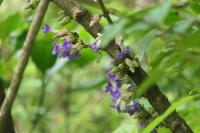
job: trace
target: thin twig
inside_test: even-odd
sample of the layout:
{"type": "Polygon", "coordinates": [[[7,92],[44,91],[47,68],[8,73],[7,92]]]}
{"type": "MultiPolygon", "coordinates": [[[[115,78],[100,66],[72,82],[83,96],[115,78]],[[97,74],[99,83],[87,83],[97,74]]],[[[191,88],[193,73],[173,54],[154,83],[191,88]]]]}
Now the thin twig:
{"type": "Polygon", "coordinates": [[[107,20],[109,23],[109,24],[113,24],[113,22],[110,16],[109,17],[109,12],[106,8],[102,0],[97,0],[99,4],[99,6],[100,6],[103,13],[103,15],[107,20]]]}
{"type": "MultiPolygon", "coordinates": [[[[80,6],[75,0],[71,1],[72,0],[53,0],[58,6],[67,12],[79,23],[94,37],[96,37],[97,33],[101,33],[103,29],[102,25],[101,24],[97,22],[94,26],[90,26],[90,23],[92,19],[92,15],[85,9],[81,7],[80,6]]],[[[151,104],[155,111],[160,115],[164,113],[171,104],[170,103],[166,96],[160,91],[158,86],[155,84],[151,86],[150,86],[146,92],[144,96],[146,97],[151,104]]],[[[188,126],[184,119],[182,118],[175,111],[167,117],[164,121],[169,129],[174,133],[193,133],[192,129],[188,126]]],[[[127,73],[132,80],[139,86],[147,77],[148,76],[145,71],[141,68],[137,68],[135,72],[136,73],[133,73],[129,71],[127,71],[127,73]]],[[[105,49],[108,54],[113,58],[115,59],[117,54],[119,53],[119,46],[113,43],[112,43],[105,49]]]]}
{"type": "MultiPolygon", "coordinates": [[[[40,0],[40,2],[36,10],[35,15],[32,22],[28,33],[24,42],[22,51],[21,58],[17,66],[16,72],[14,74],[9,87],[8,90],[6,97],[0,110],[0,126],[4,124],[1,123],[4,123],[8,114],[11,109],[16,96],[22,79],[24,71],[28,62],[31,52],[32,48],[38,32],[39,30],[43,19],[49,3],[49,0],[40,0]]],[[[0,127],[1,130],[4,127],[0,127]]]]}

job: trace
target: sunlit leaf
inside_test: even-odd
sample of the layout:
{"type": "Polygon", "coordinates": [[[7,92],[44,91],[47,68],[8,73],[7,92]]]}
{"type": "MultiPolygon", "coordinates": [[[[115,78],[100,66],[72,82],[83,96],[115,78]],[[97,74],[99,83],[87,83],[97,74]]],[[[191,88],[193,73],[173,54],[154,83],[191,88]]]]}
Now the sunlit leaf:
{"type": "Polygon", "coordinates": [[[166,17],[168,13],[171,6],[170,2],[171,1],[167,0],[165,1],[160,5],[159,5],[155,8],[154,8],[145,16],[144,20],[147,22],[155,25],[156,24],[162,23],[166,17]]]}
{"type": "Polygon", "coordinates": [[[121,33],[127,21],[126,19],[123,19],[117,23],[114,24],[107,27],[103,33],[101,46],[104,47],[106,47],[115,37],[121,33]]]}

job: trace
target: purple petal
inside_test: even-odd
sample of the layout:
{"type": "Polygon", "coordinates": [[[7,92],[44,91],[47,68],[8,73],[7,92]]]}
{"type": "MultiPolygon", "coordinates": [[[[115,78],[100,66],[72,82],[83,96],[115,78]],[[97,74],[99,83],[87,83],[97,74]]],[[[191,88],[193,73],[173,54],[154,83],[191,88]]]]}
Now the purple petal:
{"type": "Polygon", "coordinates": [[[68,59],[73,60],[79,57],[80,55],[80,53],[78,51],[77,53],[73,55],[69,55],[68,58],[68,59]]]}
{"type": "Polygon", "coordinates": [[[140,105],[137,101],[135,102],[131,105],[126,104],[125,106],[125,110],[122,111],[125,113],[129,113],[129,115],[131,115],[135,114],[135,113],[140,111],[140,105]]]}
{"type": "Polygon", "coordinates": [[[43,26],[43,32],[45,33],[53,31],[52,30],[48,24],[45,24],[44,28],[43,26]]]}
{"type": "Polygon", "coordinates": [[[145,128],[145,124],[144,123],[140,123],[142,124],[139,124],[139,128],[145,128]]]}
{"type": "Polygon", "coordinates": [[[98,52],[99,50],[99,46],[95,45],[97,44],[92,44],[91,46],[90,44],[90,48],[95,52],[98,52]]]}
{"type": "Polygon", "coordinates": [[[125,49],[123,49],[123,50],[115,56],[120,59],[121,59],[126,55],[130,55],[131,51],[131,49],[129,48],[125,49]]]}
{"type": "Polygon", "coordinates": [[[120,113],[121,111],[120,105],[121,103],[115,105],[111,105],[111,107],[115,108],[117,111],[118,112],[120,113]]]}
{"type": "Polygon", "coordinates": [[[58,53],[59,53],[60,49],[59,45],[54,41],[52,44],[54,48],[52,51],[52,55],[53,53],[54,55],[58,53]]]}
{"type": "Polygon", "coordinates": [[[64,40],[62,44],[62,47],[65,52],[70,52],[72,48],[72,44],[68,41],[65,39],[64,40]]]}

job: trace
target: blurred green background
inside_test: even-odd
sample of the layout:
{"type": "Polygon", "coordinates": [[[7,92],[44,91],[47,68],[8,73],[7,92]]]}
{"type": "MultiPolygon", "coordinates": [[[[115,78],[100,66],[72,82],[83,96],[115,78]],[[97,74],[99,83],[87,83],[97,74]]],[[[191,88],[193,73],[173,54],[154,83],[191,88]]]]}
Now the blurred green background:
{"type": "MultiPolygon", "coordinates": [[[[12,113],[17,133],[108,133],[112,132],[117,133],[138,133],[138,127],[137,122],[134,118],[122,113],[120,114],[110,107],[112,104],[111,97],[103,91],[106,81],[105,71],[109,64],[110,58],[103,52],[103,57],[100,63],[97,63],[98,55],[89,49],[84,49],[81,53],[81,57],[73,61],[69,61],[64,59],[57,59],[55,55],[51,55],[52,46],[51,44],[53,40],[51,35],[42,33],[42,27],[38,35],[31,54],[31,58],[26,69],[20,89],[13,107],[12,113]]],[[[104,18],[100,21],[106,27],[104,33],[109,36],[102,38],[108,42],[116,35],[121,34],[125,40],[124,44],[132,48],[141,62],[142,66],[149,74],[149,78],[144,82],[143,86],[147,86],[154,82],[156,82],[172,103],[178,98],[200,93],[200,33],[199,29],[200,19],[200,2],[197,0],[173,0],[169,1],[147,0],[136,1],[132,0],[106,0],[106,5],[111,11],[111,16],[116,23],[114,26],[107,26],[107,22],[104,18]],[[186,3],[188,4],[182,7],[179,5],[186,3]],[[126,23],[119,23],[125,20],[126,23]]],[[[0,77],[4,82],[5,90],[8,87],[21,53],[21,48],[34,13],[34,10],[25,10],[26,2],[18,0],[4,0],[0,8],[0,77]]],[[[77,32],[84,41],[89,44],[94,40],[81,26],[73,21],[64,26],[60,26],[57,20],[59,8],[51,2],[46,15],[43,24],[47,23],[51,26],[58,29],[64,27],[77,32]]],[[[200,121],[200,100],[197,98],[189,102],[178,107],[177,108],[178,113],[184,118],[196,133],[200,133],[200,127],[198,124],[200,121]]],[[[93,14],[101,13],[101,11],[96,3],[91,0],[80,0],[81,4],[93,14]]],[[[139,101],[147,108],[151,105],[143,98],[139,101]]],[[[164,128],[159,128],[159,132],[164,133],[169,133],[170,131],[164,128]]]]}

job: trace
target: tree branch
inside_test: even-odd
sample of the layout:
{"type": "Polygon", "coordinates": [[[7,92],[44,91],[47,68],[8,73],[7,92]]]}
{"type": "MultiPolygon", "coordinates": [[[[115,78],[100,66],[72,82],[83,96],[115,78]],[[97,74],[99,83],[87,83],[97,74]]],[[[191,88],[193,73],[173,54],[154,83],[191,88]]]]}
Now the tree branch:
{"type": "Polygon", "coordinates": [[[0,110],[0,130],[4,128],[5,127],[1,127],[5,121],[8,116],[9,112],[11,109],[16,96],[22,79],[24,71],[28,62],[31,52],[32,48],[38,32],[40,28],[42,21],[48,6],[49,0],[40,0],[40,2],[36,10],[35,15],[32,22],[28,33],[25,40],[22,51],[21,58],[17,66],[16,72],[14,74],[12,79],[5,99],[0,110]]]}
{"type": "MultiPolygon", "coordinates": [[[[101,24],[97,22],[97,23],[90,27],[90,21],[92,20],[92,16],[87,10],[82,8],[76,1],[66,0],[53,0],[54,3],[67,12],[79,23],[94,37],[96,37],[96,34],[102,32],[103,28],[101,24]]],[[[147,98],[154,109],[159,115],[163,114],[170,105],[170,103],[165,95],[161,92],[156,84],[155,84],[148,88],[144,95],[147,98]]],[[[189,126],[187,124],[184,119],[182,119],[175,111],[167,117],[164,121],[168,128],[174,133],[191,133],[193,132],[189,126]]],[[[145,71],[141,68],[137,68],[134,74],[129,71],[127,73],[133,80],[138,86],[146,79],[147,75],[145,71]]],[[[113,43],[115,41],[111,41],[113,42],[109,45],[107,47],[105,50],[112,58],[116,59],[116,55],[120,52],[120,50],[119,46],[113,43]]]]}
{"type": "Polygon", "coordinates": [[[103,15],[107,20],[109,23],[109,24],[113,24],[113,22],[109,15],[109,12],[104,5],[103,1],[101,0],[97,0],[99,4],[100,8],[101,7],[103,14],[103,15]]]}

